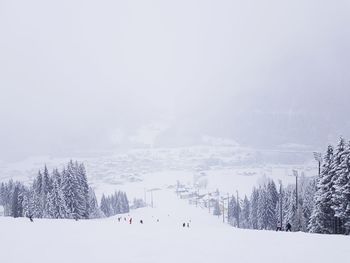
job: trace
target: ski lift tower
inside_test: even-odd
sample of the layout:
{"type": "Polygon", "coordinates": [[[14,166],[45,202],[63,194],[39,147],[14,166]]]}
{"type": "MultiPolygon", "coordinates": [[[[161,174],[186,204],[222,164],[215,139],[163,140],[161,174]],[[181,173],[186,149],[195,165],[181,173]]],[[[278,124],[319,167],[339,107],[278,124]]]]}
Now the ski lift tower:
{"type": "Polygon", "coordinates": [[[293,170],[293,176],[295,176],[296,180],[296,205],[297,227],[296,229],[299,231],[300,229],[300,218],[299,214],[298,197],[298,172],[297,170],[293,170]]]}
{"type": "Polygon", "coordinates": [[[315,159],[318,163],[318,175],[320,178],[321,170],[322,158],[322,154],[318,152],[313,152],[314,157],[315,159]]]}

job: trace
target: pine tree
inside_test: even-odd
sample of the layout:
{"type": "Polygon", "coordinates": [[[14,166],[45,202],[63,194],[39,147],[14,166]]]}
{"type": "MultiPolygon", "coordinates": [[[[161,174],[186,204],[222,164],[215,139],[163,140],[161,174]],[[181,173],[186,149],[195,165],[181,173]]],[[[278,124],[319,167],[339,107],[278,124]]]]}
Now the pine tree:
{"type": "Polygon", "coordinates": [[[250,212],[251,214],[250,207],[250,203],[249,199],[245,195],[242,206],[241,219],[241,228],[249,229],[250,227],[250,212]]]}
{"type": "Polygon", "coordinates": [[[67,209],[65,201],[64,195],[60,186],[59,185],[59,174],[55,174],[52,179],[52,188],[50,192],[48,193],[47,198],[47,208],[48,216],[51,218],[66,218],[67,216],[67,209]]]}
{"type": "Polygon", "coordinates": [[[13,194],[12,197],[12,215],[15,219],[16,218],[21,216],[19,212],[19,208],[20,204],[18,198],[19,200],[19,187],[17,184],[14,188],[13,194]]]}
{"type": "Polygon", "coordinates": [[[332,166],[332,172],[335,174],[332,178],[333,185],[332,186],[332,208],[334,211],[337,223],[339,228],[342,228],[337,231],[341,233],[348,232],[344,227],[348,218],[346,214],[347,207],[350,201],[349,197],[350,197],[347,193],[347,185],[349,184],[350,172],[350,148],[349,144],[343,146],[344,141],[342,139],[338,145],[337,155],[334,159],[332,166]],[[340,226],[342,222],[343,226],[340,226]]]}
{"type": "Polygon", "coordinates": [[[268,223],[269,225],[268,218],[268,212],[267,208],[268,198],[267,188],[265,184],[263,187],[259,187],[258,192],[259,190],[258,207],[257,213],[258,221],[258,229],[268,229],[268,223]]]}
{"type": "Polygon", "coordinates": [[[239,200],[238,202],[234,195],[232,195],[229,201],[228,210],[228,222],[233,226],[238,227],[239,221],[240,211],[239,200]]]}
{"type": "Polygon", "coordinates": [[[100,208],[102,212],[103,212],[106,217],[112,216],[111,215],[111,211],[108,200],[103,193],[101,200],[100,204],[100,208]]]}
{"type": "Polygon", "coordinates": [[[332,175],[331,171],[333,162],[333,153],[334,151],[332,146],[328,146],[328,149],[324,157],[324,161],[321,174],[317,184],[317,189],[315,195],[315,205],[312,214],[309,227],[310,232],[317,233],[323,233],[330,234],[334,232],[333,221],[334,223],[334,212],[332,208],[332,175]]]}
{"type": "Polygon", "coordinates": [[[93,219],[94,218],[98,218],[103,217],[101,212],[98,206],[98,204],[96,196],[94,191],[90,186],[89,191],[89,218],[93,219]]]}
{"type": "Polygon", "coordinates": [[[5,202],[5,184],[2,182],[0,185],[0,205],[3,206],[4,206],[5,202]]]}
{"type": "Polygon", "coordinates": [[[297,210],[297,206],[296,201],[297,203],[296,196],[296,189],[294,186],[290,186],[287,192],[285,192],[289,195],[287,198],[285,202],[286,204],[286,213],[285,218],[286,224],[290,223],[292,225],[292,229],[297,230],[298,232],[299,222],[300,224],[299,219],[300,218],[297,210]]]}
{"type": "Polygon", "coordinates": [[[305,191],[302,197],[303,202],[302,205],[302,221],[301,223],[302,227],[302,231],[307,232],[309,227],[311,218],[312,212],[314,208],[315,202],[314,203],[315,197],[316,181],[314,178],[310,178],[306,186],[305,191]]]}
{"type": "Polygon", "coordinates": [[[79,212],[79,217],[82,218],[88,219],[89,217],[89,188],[84,164],[78,164],[77,161],[75,165],[76,167],[76,173],[78,184],[78,189],[79,203],[81,204],[79,212]]]}
{"type": "Polygon", "coordinates": [[[266,205],[265,210],[266,208],[267,224],[267,229],[271,230],[276,229],[278,219],[277,221],[276,207],[278,200],[278,193],[276,187],[276,186],[273,180],[269,180],[267,184],[266,195],[267,193],[266,200],[266,205]]]}
{"type": "Polygon", "coordinates": [[[254,186],[253,191],[251,197],[251,202],[250,219],[250,225],[252,229],[258,229],[258,215],[259,197],[259,191],[254,186]]]}
{"type": "Polygon", "coordinates": [[[123,206],[122,204],[123,213],[128,213],[130,209],[129,207],[129,203],[126,193],[122,193],[122,202],[123,206]]]}
{"type": "Polygon", "coordinates": [[[78,209],[77,207],[79,202],[77,190],[78,186],[78,183],[76,178],[74,169],[74,165],[72,161],[71,160],[68,164],[67,169],[64,169],[62,173],[62,189],[64,196],[67,209],[67,214],[69,218],[74,218],[78,219],[79,218],[78,209]]]}
{"type": "Polygon", "coordinates": [[[41,198],[41,206],[43,209],[43,217],[49,217],[47,209],[47,205],[48,195],[51,189],[51,187],[50,176],[46,165],[45,164],[43,175],[42,173],[41,198]]]}
{"type": "Polygon", "coordinates": [[[41,218],[42,218],[44,214],[43,199],[43,176],[40,170],[39,169],[38,175],[35,182],[34,181],[35,193],[35,201],[34,199],[35,205],[35,211],[36,217],[41,218]]]}
{"type": "Polygon", "coordinates": [[[39,175],[34,181],[29,193],[29,202],[28,206],[29,216],[33,216],[35,218],[41,218],[42,216],[41,197],[40,199],[41,195],[39,192],[39,189],[41,189],[41,183],[40,185],[38,181],[39,175]]]}

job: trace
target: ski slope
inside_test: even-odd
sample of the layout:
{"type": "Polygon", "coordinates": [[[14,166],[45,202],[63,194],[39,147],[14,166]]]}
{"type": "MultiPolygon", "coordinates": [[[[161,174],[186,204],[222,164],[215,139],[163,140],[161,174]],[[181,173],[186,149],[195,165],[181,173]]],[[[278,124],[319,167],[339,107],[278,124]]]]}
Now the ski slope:
{"type": "Polygon", "coordinates": [[[0,218],[0,262],[13,263],[39,263],[43,262],[57,263],[84,262],[113,263],[118,262],[129,263],[146,262],[153,263],[220,262],[228,261],[233,262],[282,262],[286,263],[293,262],[346,262],[350,257],[350,240],[348,236],[334,236],[299,233],[291,233],[267,231],[256,231],[236,229],[222,223],[222,219],[211,215],[205,210],[188,205],[186,201],[177,199],[176,195],[169,190],[162,190],[157,193],[157,200],[156,207],[135,210],[125,217],[131,216],[134,222],[130,225],[127,221],[118,222],[117,217],[103,219],[75,221],[71,220],[60,220],[36,219],[33,224],[27,219],[0,218]],[[182,222],[190,222],[190,227],[182,228],[182,222]],[[144,224],[138,222],[142,219],[144,224]]]}

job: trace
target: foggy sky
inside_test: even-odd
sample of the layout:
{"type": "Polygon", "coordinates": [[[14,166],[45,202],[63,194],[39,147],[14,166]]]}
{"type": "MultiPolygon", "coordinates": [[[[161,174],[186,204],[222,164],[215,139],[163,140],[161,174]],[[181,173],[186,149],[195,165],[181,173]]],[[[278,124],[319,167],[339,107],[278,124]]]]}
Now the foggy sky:
{"type": "Polygon", "coordinates": [[[201,135],[230,138],[242,144],[258,147],[268,147],[291,142],[322,147],[340,135],[348,136],[350,129],[349,110],[350,86],[350,1],[296,0],[291,1],[271,0],[230,1],[186,0],[171,1],[157,0],[120,1],[116,0],[89,1],[75,0],[50,1],[0,0],[0,159],[21,158],[36,154],[53,154],[120,148],[126,145],[148,127],[161,127],[158,135],[154,137],[156,146],[174,146],[195,143],[201,135]]]}

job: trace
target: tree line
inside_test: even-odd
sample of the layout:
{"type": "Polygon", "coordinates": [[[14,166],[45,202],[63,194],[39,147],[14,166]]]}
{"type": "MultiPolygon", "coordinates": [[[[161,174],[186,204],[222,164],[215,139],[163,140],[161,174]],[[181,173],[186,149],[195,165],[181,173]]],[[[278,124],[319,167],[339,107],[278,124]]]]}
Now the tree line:
{"type": "Polygon", "coordinates": [[[243,199],[235,196],[229,197],[228,208],[228,222],[234,226],[248,229],[271,230],[275,230],[279,227],[283,228],[289,223],[292,225],[294,230],[298,230],[308,232],[308,224],[314,205],[313,197],[315,190],[315,182],[314,178],[307,177],[303,175],[299,178],[298,189],[298,203],[296,199],[296,189],[294,185],[289,185],[285,187],[280,184],[278,188],[272,179],[267,178],[263,184],[254,188],[249,199],[246,195],[243,199]]]}
{"type": "MultiPolygon", "coordinates": [[[[246,195],[243,199],[234,196],[230,197],[228,203],[228,220],[230,224],[241,228],[274,230],[280,226],[284,227],[289,222],[295,231],[300,231],[327,234],[350,234],[350,143],[346,143],[346,141],[341,137],[338,144],[335,148],[330,145],[324,155],[322,167],[320,175],[313,177],[305,177],[303,174],[299,179],[298,188],[294,185],[289,185],[285,187],[281,184],[277,187],[275,183],[272,179],[267,179],[264,184],[254,188],[249,199],[246,195]]],[[[218,215],[218,209],[214,209],[214,214],[218,215]]]]}
{"type": "Polygon", "coordinates": [[[107,217],[112,216],[119,214],[128,213],[129,211],[129,203],[127,198],[126,193],[119,191],[113,194],[106,197],[103,193],[103,195],[101,199],[101,209],[102,211],[107,217]]]}
{"type": "MultiPolygon", "coordinates": [[[[83,163],[73,162],[72,160],[60,171],[56,168],[50,173],[45,165],[43,171],[39,171],[37,176],[31,185],[27,186],[20,182],[9,181],[1,183],[0,188],[0,203],[4,208],[4,212],[5,216],[20,217],[47,218],[53,218],[86,219],[97,218],[111,215],[105,214],[99,206],[94,190],[88,184],[85,167],[83,163]]],[[[124,208],[123,212],[128,212],[129,207],[127,198],[125,193],[121,193],[123,196],[124,208]]]]}

